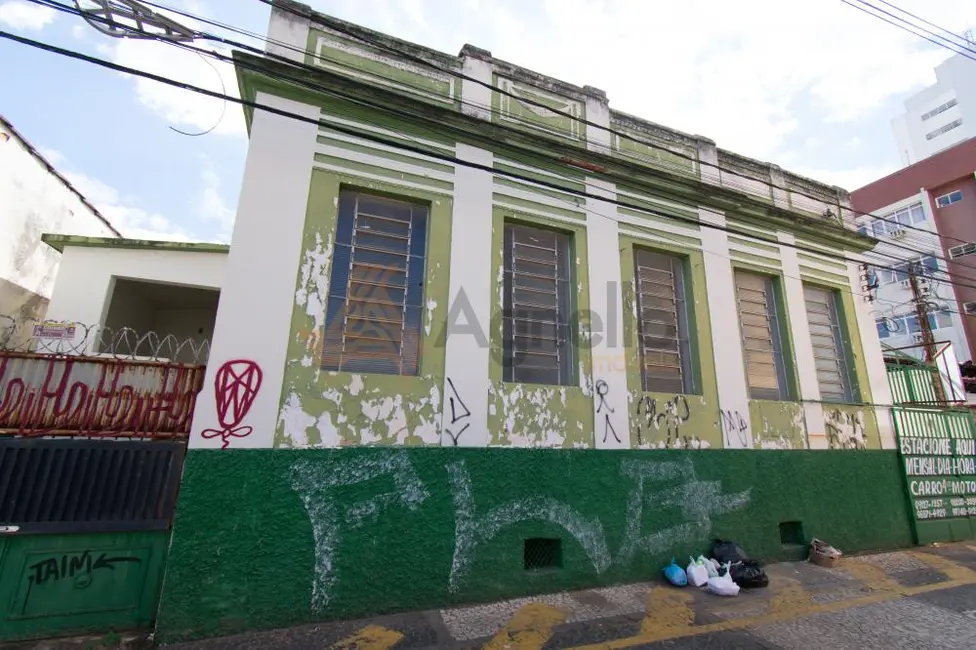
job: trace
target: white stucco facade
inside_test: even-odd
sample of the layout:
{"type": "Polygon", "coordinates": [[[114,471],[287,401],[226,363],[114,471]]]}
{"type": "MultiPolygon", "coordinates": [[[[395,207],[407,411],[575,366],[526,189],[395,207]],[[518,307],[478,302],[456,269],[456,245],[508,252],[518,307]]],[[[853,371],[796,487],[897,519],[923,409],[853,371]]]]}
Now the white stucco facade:
{"type": "Polygon", "coordinates": [[[44,159],[11,125],[0,117],[0,234],[0,307],[0,313],[15,319],[42,317],[54,286],[60,254],[40,241],[43,233],[53,233],[100,237],[118,237],[119,233],[62,177],[44,159]]]}

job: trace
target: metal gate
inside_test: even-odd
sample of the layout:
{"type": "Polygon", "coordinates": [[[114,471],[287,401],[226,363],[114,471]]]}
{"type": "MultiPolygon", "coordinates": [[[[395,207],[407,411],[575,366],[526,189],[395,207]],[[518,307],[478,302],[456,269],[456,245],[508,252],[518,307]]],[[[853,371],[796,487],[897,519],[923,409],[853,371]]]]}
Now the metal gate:
{"type": "Polygon", "coordinates": [[[0,350],[0,641],[148,628],[154,623],[185,450],[196,397],[202,384],[205,366],[156,360],[38,353],[0,350]]]}

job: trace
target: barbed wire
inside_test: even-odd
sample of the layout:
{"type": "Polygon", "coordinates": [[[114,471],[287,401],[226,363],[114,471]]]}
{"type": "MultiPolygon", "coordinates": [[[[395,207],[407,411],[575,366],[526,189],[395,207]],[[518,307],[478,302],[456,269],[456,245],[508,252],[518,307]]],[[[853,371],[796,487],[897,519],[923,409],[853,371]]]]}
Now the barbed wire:
{"type": "Polygon", "coordinates": [[[178,337],[172,334],[161,335],[153,331],[140,332],[133,328],[125,327],[114,328],[99,324],[92,325],[76,322],[53,321],[29,317],[0,314],[0,351],[64,355],[110,357],[120,359],[140,360],[205,365],[210,357],[210,340],[204,337],[178,337]]]}

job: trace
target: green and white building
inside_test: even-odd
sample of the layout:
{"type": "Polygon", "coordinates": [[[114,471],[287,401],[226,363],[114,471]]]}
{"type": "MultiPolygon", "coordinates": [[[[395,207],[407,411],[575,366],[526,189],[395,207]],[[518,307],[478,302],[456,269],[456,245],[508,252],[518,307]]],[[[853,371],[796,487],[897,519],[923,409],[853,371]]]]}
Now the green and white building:
{"type": "Polygon", "coordinates": [[[878,335],[864,293],[859,259],[876,241],[856,232],[847,192],[721,149],[716,143],[613,110],[604,91],[542,76],[467,45],[455,57],[346,23],[289,1],[274,4],[266,55],[234,54],[251,136],[239,209],[223,276],[206,382],[197,400],[159,620],[163,640],[649,578],[671,554],[703,550],[713,535],[728,535],[770,560],[812,536],[825,536],[844,550],[907,545],[911,532],[888,407],[891,401],[878,335]]]}

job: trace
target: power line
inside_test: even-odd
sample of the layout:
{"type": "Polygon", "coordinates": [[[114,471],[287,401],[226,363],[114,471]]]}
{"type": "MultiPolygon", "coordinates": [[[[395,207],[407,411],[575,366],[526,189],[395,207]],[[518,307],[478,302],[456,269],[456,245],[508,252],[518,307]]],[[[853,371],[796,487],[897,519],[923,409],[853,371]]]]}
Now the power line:
{"type": "Polygon", "coordinates": [[[955,38],[964,41],[964,43],[958,43],[945,38],[917,25],[896,16],[885,10],[870,4],[864,0],[857,0],[863,4],[868,5],[873,9],[880,11],[901,21],[920,29],[949,43],[955,46],[964,48],[970,52],[976,53],[970,46],[972,44],[964,37],[942,27],[885,0],[876,0],[883,4],[896,10],[901,13],[930,26],[955,38]]]}
{"type": "MultiPolygon", "coordinates": [[[[720,227],[710,224],[703,223],[698,220],[690,219],[686,217],[680,218],[673,215],[664,214],[635,205],[631,205],[620,201],[610,201],[619,205],[650,214],[655,214],[659,216],[700,226],[721,229],[734,234],[777,245],[782,245],[777,239],[769,239],[758,236],[753,233],[745,232],[725,227],[720,227]]],[[[70,56],[74,55],[99,65],[104,65],[125,71],[134,70],[117,64],[111,64],[105,61],[52,46],[18,37],[14,39],[45,48],[54,48],[50,50],[70,56]]],[[[294,81],[328,95],[351,101],[390,112],[389,107],[363,101],[321,86],[309,85],[307,80],[290,78],[294,81]]],[[[508,173],[501,170],[492,169],[487,170],[500,175],[507,175],[526,182],[543,185],[559,191],[580,196],[589,196],[584,192],[575,192],[557,184],[542,182],[536,179],[526,177],[522,175],[508,173]]],[[[136,73],[172,85],[183,86],[190,90],[195,90],[214,97],[227,98],[225,94],[217,93],[178,82],[170,79],[136,71],[136,73]]],[[[862,260],[854,260],[841,256],[832,255],[820,249],[798,245],[786,245],[798,249],[826,257],[840,260],[851,263],[862,263],[862,260]]],[[[248,67],[240,62],[234,62],[232,58],[212,52],[193,47],[180,43],[172,43],[190,51],[206,54],[226,62],[230,62],[248,67]]],[[[390,146],[410,149],[397,142],[374,138],[367,138],[360,133],[354,131],[347,134],[366,139],[372,139],[390,146]]],[[[427,156],[432,156],[431,152],[425,149],[413,149],[415,153],[427,156]]],[[[872,264],[874,268],[899,271],[897,268],[883,266],[876,264],[872,264]]],[[[976,286],[962,284],[957,281],[950,280],[949,283],[976,289],[976,286]]],[[[467,163],[449,157],[446,160],[463,166],[467,163]]],[[[59,6],[70,13],[75,12],[71,7],[59,6]]],[[[246,101],[229,98],[245,105],[250,105],[246,101]]],[[[889,255],[888,258],[901,262],[902,260],[889,255]]],[[[401,118],[406,114],[393,112],[401,118]]],[[[915,254],[915,249],[906,248],[915,254]]],[[[331,128],[337,128],[332,125],[326,125],[331,128]]],[[[940,269],[937,269],[941,273],[946,273],[940,269]]],[[[971,280],[973,278],[963,278],[971,280]]],[[[51,3],[56,5],[59,3],[51,3]]],[[[258,69],[251,67],[250,69],[258,69]]],[[[343,129],[335,129],[341,131],[343,129]]]]}
{"type": "MultiPolygon", "coordinates": [[[[329,28],[357,40],[392,53],[456,78],[472,82],[521,102],[541,108],[584,125],[606,131],[615,136],[662,151],[668,154],[688,160],[749,181],[759,182],[773,189],[789,192],[823,203],[823,198],[775,184],[771,182],[746,176],[737,171],[714,164],[700,161],[697,157],[674,151],[652,141],[645,140],[607,126],[599,124],[528,98],[520,96],[492,84],[451,69],[444,67],[384,42],[369,38],[334,23],[328,23],[329,28]]],[[[300,11],[292,6],[275,4],[273,0],[258,0],[263,3],[303,18],[314,19],[312,15],[300,11]]],[[[891,222],[889,218],[871,213],[857,211],[851,208],[843,208],[856,216],[868,216],[878,220],[891,222]]],[[[305,55],[312,54],[307,50],[301,49],[282,42],[264,38],[264,40],[305,55]]],[[[269,53],[264,54],[281,59],[302,68],[314,70],[311,66],[269,53]]],[[[161,8],[167,7],[149,1],[147,4],[161,8]]],[[[963,243],[970,243],[960,239],[939,235],[963,243]]],[[[908,225],[908,229],[930,232],[908,225]]],[[[192,18],[192,14],[176,11],[180,14],[192,18]]],[[[204,22],[210,22],[205,19],[196,18],[204,22]]],[[[251,33],[251,37],[262,38],[251,33]]],[[[471,105],[487,108],[475,103],[471,105]]]]}
{"type": "MultiPolygon", "coordinates": [[[[803,251],[825,258],[855,264],[862,264],[863,260],[849,258],[820,248],[798,244],[790,244],[724,225],[712,224],[688,217],[658,212],[639,205],[576,189],[567,188],[556,183],[460,159],[450,155],[407,144],[319,119],[311,118],[257,102],[228,95],[70,50],[0,30],[0,37],[39,49],[113,70],[145,78],[185,90],[228,101],[288,118],[308,123],[364,140],[464,167],[468,167],[584,198],[592,198],[647,214],[706,228],[717,230],[767,243],[803,251]]],[[[877,267],[889,270],[897,270],[890,267],[877,267]]]]}
{"type": "MultiPolygon", "coordinates": [[[[309,55],[310,51],[259,35],[237,27],[209,19],[187,12],[179,10],[154,2],[146,2],[147,5],[169,11],[188,18],[227,29],[269,43],[273,43],[303,55],[309,55]]],[[[264,51],[249,45],[204,32],[193,31],[197,37],[241,48],[282,61],[290,66],[319,73],[320,69],[301,62],[297,62],[289,58],[264,51]]],[[[413,56],[379,42],[366,39],[350,31],[344,31],[347,35],[372,45],[382,46],[395,53],[401,54],[459,78],[469,79],[468,76],[431,64],[422,58],[413,56]]],[[[577,121],[606,130],[621,137],[627,138],[634,142],[648,145],[666,151],[671,154],[678,155],[678,153],[654,143],[644,141],[603,126],[583,120],[568,113],[561,113],[577,121]]],[[[868,215],[878,220],[895,223],[901,227],[921,232],[943,238],[940,234],[907,224],[901,224],[891,219],[867,213],[860,213],[854,210],[848,210],[853,213],[868,215]]],[[[214,58],[237,65],[244,65],[240,62],[234,62],[232,58],[217,53],[199,49],[180,43],[172,43],[199,54],[204,53],[214,58]]],[[[35,3],[53,7],[69,13],[77,13],[75,9],[61,4],[52,0],[30,0],[35,3]]],[[[780,189],[788,192],[792,190],[775,185],[770,182],[750,178],[718,166],[714,166],[719,170],[748,180],[757,181],[775,189],[780,189]]],[[[480,84],[522,101],[526,100],[480,80],[473,80],[480,84]]],[[[292,80],[306,87],[322,92],[323,88],[306,80],[292,78],[292,80]]],[[[486,106],[473,102],[465,102],[462,98],[461,103],[478,107],[489,111],[493,114],[500,114],[494,107],[486,106]]],[[[902,263],[906,257],[877,252],[876,255],[902,263]]],[[[910,252],[914,255],[918,252],[916,248],[902,245],[889,241],[891,246],[910,252]]],[[[802,196],[823,202],[822,198],[800,192],[793,192],[802,196]]],[[[949,260],[933,253],[934,257],[948,264],[949,260]]],[[[678,156],[695,162],[697,158],[684,155],[678,156]]],[[[956,263],[963,267],[976,270],[976,268],[962,263],[956,263]]],[[[965,280],[976,282],[976,278],[961,276],[965,280]]],[[[526,103],[535,104],[545,107],[545,105],[537,102],[529,101],[526,103]]],[[[380,110],[391,112],[388,107],[380,106],[380,110]]],[[[937,268],[938,272],[949,276],[948,272],[937,268]]],[[[970,243],[959,239],[953,238],[962,243],[970,243]]],[[[303,14],[292,11],[296,15],[302,16],[303,14]]],[[[740,188],[746,188],[741,184],[736,184],[740,188]]],[[[642,164],[647,162],[638,158],[642,164]]],[[[632,158],[632,156],[625,155],[623,157],[632,158]]],[[[929,246],[927,241],[924,246],[929,246]]],[[[402,113],[397,114],[402,117],[402,113]]]]}
{"type": "MultiPolygon", "coordinates": [[[[921,38],[937,46],[949,50],[966,58],[976,61],[976,57],[972,56],[966,52],[963,52],[938,42],[924,35],[911,30],[907,27],[892,21],[879,14],[873,13],[864,7],[849,0],[840,0],[845,4],[896,27],[921,38]]],[[[869,5],[876,10],[888,13],[879,8],[869,5]]],[[[919,29],[924,29],[915,25],[911,25],[919,29]]]]}

